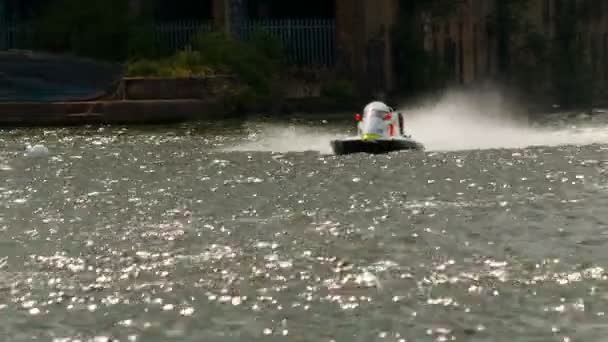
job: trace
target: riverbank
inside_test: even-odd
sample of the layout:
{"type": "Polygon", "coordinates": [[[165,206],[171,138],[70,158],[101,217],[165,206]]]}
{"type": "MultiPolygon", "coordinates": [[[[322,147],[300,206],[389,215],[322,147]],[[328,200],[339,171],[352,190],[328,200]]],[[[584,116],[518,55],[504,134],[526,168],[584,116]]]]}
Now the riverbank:
{"type": "Polygon", "coordinates": [[[121,100],[74,102],[33,103],[0,103],[0,126],[64,126],[98,124],[151,124],[174,123],[191,120],[201,117],[210,115],[210,113],[228,113],[221,103],[211,101],[183,99],[185,100],[121,100]]]}
{"type": "Polygon", "coordinates": [[[62,101],[44,102],[22,101],[0,102],[0,126],[6,127],[35,126],[66,126],[100,124],[163,124],[202,120],[222,119],[240,116],[246,116],[252,113],[267,112],[272,114],[300,112],[309,113],[325,113],[335,111],[350,111],[352,106],[346,101],[320,95],[307,96],[295,94],[295,90],[283,97],[277,97],[273,103],[261,102],[257,103],[254,99],[243,97],[240,92],[241,86],[237,78],[228,75],[191,78],[126,77],[112,90],[94,100],[86,101],[62,101]]]}
{"type": "MultiPolygon", "coordinates": [[[[211,76],[188,78],[139,77],[126,77],[110,90],[93,100],[77,101],[10,101],[0,102],[0,127],[74,126],[114,124],[127,125],[143,125],[172,124],[205,120],[219,120],[231,118],[243,118],[262,113],[270,117],[278,118],[288,115],[328,115],[332,113],[353,113],[361,109],[363,105],[373,99],[362,100],[324,94],[321,89],[325,81],[307,82],[298,77],[284,80],[281,91],[271,102],[267,99],[258,101],[253,97],[243,96],[242,85],[236,76],[228,75],[215,75],[211,76]]],[[[562,115],[551,115],[555,110],[545,107],[540,110],[528,106],[522,113],[532,125],[545,125],[551,122],[563,121],[562,115]]],[[[603,113],[603,111],[587,113],[582,109],[569,111],[568,117],[572,117],[590,119],[603,113]]],[[[403,101],[387,100],[396,106],[403,101]]],[[[473,91],[477,98],[481,96],[479,92],[473,91]]]]}
{"type": "MultiPolygon", "coordinates": [[[[208,101],[196,99],[172,100],[123,100],[71,102],[37,103],[17,102],[0,104],[0,127],[72,126],[106,124],[140,125],[161,124],[172,124],[190,121],[224,119],[238,117],[245,117],[255,112],[244,111],[219,101],[208,101]]],[[[294,99],[285,102],[278,110],[283,110],[283,114],[300,113],[321,114],[346,111],[345,107],[326,99],[314,99],[302,100],[294,99]]],[[[272,112],[268,115],[279,115],[272,112]]]]}
{"type": "Polygon", "coordinates": [[[353,103],[350,84],[336,79],[333,71],[327,69],[286,67],[258,50],[257,45],[240,45],[220,37],[204,36],[203,46],[214,46],[222,58],[211,63],[212,58],[199,51],[181,51],[165,59],[137,60],[121,63],[111,63],[73,56],[25,50],[0,52],[0,126],[65,126],[99,124],[157,124],[176,123],[197,120],[213,120],[231,117],[245,117],[252,113],[267,113],[276,115],[297,112],[326,113],[330,111],[350,111],[353,103]],[[238,54],[244,51],[248,52],[245,57],[238,54]]]}

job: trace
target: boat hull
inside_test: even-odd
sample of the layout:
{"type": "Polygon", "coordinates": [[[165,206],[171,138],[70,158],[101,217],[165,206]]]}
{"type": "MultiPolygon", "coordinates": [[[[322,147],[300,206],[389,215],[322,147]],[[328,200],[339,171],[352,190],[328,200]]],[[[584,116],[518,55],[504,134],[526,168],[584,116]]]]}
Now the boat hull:
{"type": "Polygon", "coordinates": [[[367,141],[357,138],[347,138],[349,139],[335,140],[329,142],[335,155],[343,155],[356,153],[383,154],[397,151],[408,150],[424,150],[424,146],[420,143],[414,140],[405,138],[401,139],[379,139],[367,141]]]}

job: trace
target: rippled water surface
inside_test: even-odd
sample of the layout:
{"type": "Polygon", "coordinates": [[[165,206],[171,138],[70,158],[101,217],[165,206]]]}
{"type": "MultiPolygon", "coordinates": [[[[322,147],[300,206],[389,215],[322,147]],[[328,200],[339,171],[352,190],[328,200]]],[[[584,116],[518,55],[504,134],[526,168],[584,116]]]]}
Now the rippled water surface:
{"type": "Polygon", "coordinates": [[[276,127],[270,131],[236,124],[223,127],[206,125],[140,130],[113,127],[70,130],[7,130],[0,132],[0,253],[0,334],[8,341],[494,341],[598,341],[608,335],[608,207],[607,146],[602,144],[442,152],[438,150],[395,153],[381,156],[359,155],[337,157],[327,153],[328,139],[345,132],[347,125],[330,123],[322,133],[318,126],[276,127]],[[23,145],[43,142],[51,152],[48,159],[23,158],[23,145]],[[261,135],[269,141],[255,142],[261,135]]]}

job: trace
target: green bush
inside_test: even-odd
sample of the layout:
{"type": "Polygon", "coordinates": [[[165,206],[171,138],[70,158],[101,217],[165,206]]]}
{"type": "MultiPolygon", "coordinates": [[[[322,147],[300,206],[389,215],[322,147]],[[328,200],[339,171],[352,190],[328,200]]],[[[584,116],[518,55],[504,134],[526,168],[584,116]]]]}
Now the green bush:
{"type": "Polygon", "coordinates": [[[246,41],[233,39],[222,33],[207,33],[197,36],[194,40],[192,46],[193,50],[200,52],[203,60],[207,62],[211,67],[221,71],[234,73],[240,76],[244,82],[254,89],[256,93],[267,95],[271,94],[273,81],[278,77],[282,63],[282,50],[277,42],[263,34],[255,34],[246,41]]]}
{"type": "Polygon", "coordinates": [[[179,52],[167,58],[152,59],[138,58],[128,64],[128,75],[134,77],[188,77],[205,76],[216,73],[228,73],[238,75],[248,88],[241,94],[244,102],[269,100],[273,94],[283,65],[283,50],[280,44],[274,39],[262,33],[256,33],[246,41],[233,39],[222,33],[215,33],[203,33],[195,36],[187,50],[179,52]]]}
{"type": "Polygon", "coordinates": [[[353,82],[348,80],[335,80],[323,85],[321,91],[321,96],[327,97],[339,100],[343,100],[352,99],[355,93],[353,82]]]}
{"type": "Polygon", "coordinates": [[[200,53],[195,51],[181,51],[169,58],[156,60],[144,59],[139,60],[129,63],[127,69],[127,75],[131,77],[202,77],[211,75],[215,73],[213,68],[208,65],[202,58],[200,53]]]}

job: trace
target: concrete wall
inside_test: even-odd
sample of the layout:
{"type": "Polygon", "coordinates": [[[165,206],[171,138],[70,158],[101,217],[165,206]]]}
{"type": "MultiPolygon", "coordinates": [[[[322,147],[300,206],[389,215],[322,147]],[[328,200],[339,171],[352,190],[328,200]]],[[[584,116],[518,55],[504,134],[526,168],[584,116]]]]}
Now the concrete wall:
{"type": "Polygon", "coordinates": [[[208,101],[192,99],[178,100],[108,101],[47,103],[4,103],[0,105],[0,127],[54,126],[61,126],[99,124],[140,124],[147,125],[152,124],[175,123],[193,120],[222,119],[235,114],[232,108],[227,108],[224,103],[216,101],[208,101]]]}
{"type": "MultiPolygon", "coordinates": [[[[425,48],[429,51],[434,51],[447,60],[449,56],[449,44],[453,44],[455,55],[452,68],[455,82],[463,84],[467,84],[495,77],[497,73],[497,37],[491,26],[492,15],[496,8],[496,3],[503,0],[463,0],[450,17],[428,21],[428,29],[425,36],[425,48]]],[[[608,2],[604,1],[591,2],[587,1],[591,17],[580,17],[580,24],[584,34],[583,39],[585,46],[581,53],[592,63],[596,75],[601,75],[604,80],[608,79],[608,10],[608,2]]],[[[528,0],[526,9],[519,18],[528,27],[522,32],[513,35],[511,57],[514,67],[523,63],[534,63],[520,48],[523,44],[526,32],[535,31],[542,34],[547,38],[551,38],[555,35],[556,19],[556,0],[528,0]]],[[[586,0],[571,0],[583,4],[586,0]]]]}
{"type": "Polygon", "coordinates": [[[368,42],[367,49],[366,71],[374,77],[377,77],[376,83],[378,88],[387,91],[391,91],[393,87],[392,49],[390,32],[396,20],[396,16],[398,12],[398,4],[397,0],[367,0],[364,5],[365,21],[365,38],[368,42]],[[373,44],[368,43],[373,42],[373,44]]]}
{"type": "Polygon", "coordinates": [[[354,75],[360,91],[364,94],[377,95],[392,90],[393,84],[392,52],[390,31],[395,22],[398,6],[398,0],[336,0],[336,27],[338,59],[338,67],[340,71],[354,75]]]}
{"type": "Polygon", "coordinates": [[[460,84],[466,84],[493,77],[497,71],[496,62],[496,38],[490,29],[488,17],[494,9],[494,0],[463,0],[452,14],[446,17],[428,19],[425,35],[425,49],[438,55],[444,60],[451,70],[453,75],[453,81],[460,84]]]}
{"type": "MultiPolygon", "coordinates": [[[[364,92],[375,93],[394,90],[394,78],[390,30],[397,22],[398,0],[337,0],[337,37],[340,67],[346,70],[351,70],[364,92]]],[[[457,9],[447,17],[428,19],[425,31],[424,43],[426,51],[433,51],[449,63],[453,73],[453,82],[467,84],[481,79],[490,78],[496,73],[496,45],[495,38],[488,30],[488,16],[494,9],[494,0],[464,0],[457,5],[457,9]]]]}
{"type": "Polygon", "coordinates": [[[229,76],[209,76],[211,77],[193,78],[181,78],[177,79],[171,78],[124,78],[122,82],[122,99],[131,100],[197,99],[215,99],[239,89],[240,85],[239,81],[235,77],[229,76]]]}

